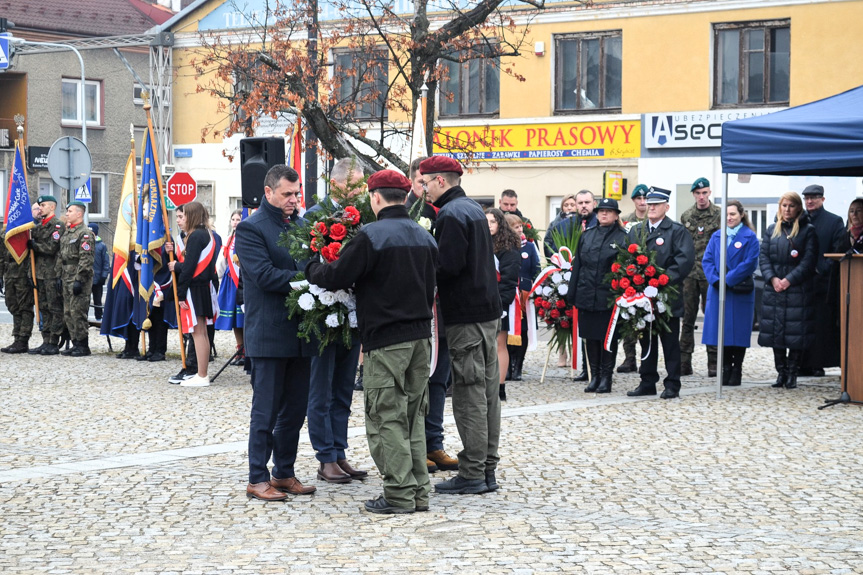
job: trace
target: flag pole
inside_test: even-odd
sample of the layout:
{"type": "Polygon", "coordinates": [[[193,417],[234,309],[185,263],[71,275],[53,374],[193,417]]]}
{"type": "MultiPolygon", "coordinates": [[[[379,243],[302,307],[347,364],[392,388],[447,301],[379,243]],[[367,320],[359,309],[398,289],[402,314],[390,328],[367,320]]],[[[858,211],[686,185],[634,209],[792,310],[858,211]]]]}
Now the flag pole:
{"type": "MultiPolygon", "coordinates": [[[[42,329],[42,319],[39,304],[36,275],[35,270],[35,254],[32,246],[29,250],[29,257],[31,265],[31,277],[32,281],[36,316],[38,321],[37,325],[42,329]]],[[[24,118],[22,115],[16,115],[15,119],[17,126],[17,131],[18,137],[16,141],[16,146],[22,161],[22,165],[26,165],[26,158],[24,154],[23,143],[24,126],[23,128],[24,118]]],[[[28,239],[32,239],[32,234],[28,229],[28,239]]],[[[22,174],[26,181],[26,168],[22,174]]]]}
{"type": "MultiPolygon", "coordinates": [[[[156,146],[153,146],[153,155],[157,177],[158,195],[162,213],[165,230],[165,242],[170,241],[170,229],[164,197],[162,183],[162,179],[156,146]]],[[[172,285],[180,342],[180,351],[183,369],[187,368],[182,324],[177,289],[177,281],[175,272],[171,269],[172,285]]],[[[153,128],[150,110],[151,110],[151,105],[148,97],[143,107],[146,114],[149,134],[153,135],[153,128]]],[[[174,262],[174,257],[173,251],[168,251],[169,262],[174,262]]]]}

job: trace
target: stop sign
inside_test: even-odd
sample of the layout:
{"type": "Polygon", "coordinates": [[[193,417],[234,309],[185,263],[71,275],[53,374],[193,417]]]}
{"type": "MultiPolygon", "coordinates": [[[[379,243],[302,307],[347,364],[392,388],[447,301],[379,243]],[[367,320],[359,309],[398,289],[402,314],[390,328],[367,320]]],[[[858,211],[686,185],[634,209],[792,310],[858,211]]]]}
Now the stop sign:
{"type": "Polygon", "coordinates": [[[167,180],[167,196],[177,206],[186,204],[196,199],[197,193],[197,184],[193,177],[187,172],[176,172],[167,180]]]}

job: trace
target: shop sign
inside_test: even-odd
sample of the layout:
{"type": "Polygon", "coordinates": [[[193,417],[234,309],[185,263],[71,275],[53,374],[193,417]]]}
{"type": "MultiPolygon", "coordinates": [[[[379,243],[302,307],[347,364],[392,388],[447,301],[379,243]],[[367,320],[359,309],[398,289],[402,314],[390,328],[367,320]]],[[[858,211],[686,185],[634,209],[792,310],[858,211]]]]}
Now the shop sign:
{"type": "Polygon", "coordinates": [[[640,154],[640,123],[637,119],[616,121],[497,125],[454,127],[437,128],[434,137],[434,153],[448,156],[462,160],[472,159],[489,161],[534,160],[638,158],[640,154]]]}
{"type": "Polygon", "coordinates": [[[645,148],[683,148],[720,147],[723,122],[765,115],[784,108],[758,108],[756,109],[743,109],[664,113],[660,114],[644,114],[643,124],[646,130],[645,139],[645,148]]]}

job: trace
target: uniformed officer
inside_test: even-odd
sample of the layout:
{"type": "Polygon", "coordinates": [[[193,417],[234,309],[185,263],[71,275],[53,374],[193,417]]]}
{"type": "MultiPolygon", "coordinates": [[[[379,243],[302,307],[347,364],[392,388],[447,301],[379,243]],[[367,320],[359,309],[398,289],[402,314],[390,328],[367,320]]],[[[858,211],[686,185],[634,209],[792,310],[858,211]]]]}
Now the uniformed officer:
{"type": "Polygon", "coordinates": [[[55,197],[47,195],[38,197],[37,201],[41,216],[32,230],[29,245],[34,252],[37,290],[38,291],[42,345],[27,351],[31,354],[54,355],[59,353],[58,343],[63,330],[63,298],[57,287],[58,272],[56,268],[56,261],[65,227],[55,213],[57,202],[55,197]]]}
{"type": "Polygon", "coordinates": [[[73,348],[59,352],[70,357],[90,356],[88,341],[88,313],[93,273],[94,251],[94,234],[83,223],[86,206],[82,202],[74,201],[68,204],[66,215],[66,230],[63,236],[56,263],[62,286],[64,321],[73,343],[73,348]]]}
{"type": "MultiPolygon", "coordinates": [[[[621,218],[624,223],[627,232],[636,224],[643,221],[647,218],[647,204],[646,195],[648,191],[648,187],[644,184],[638,184],[630,195],[635,207],[633,212],[621,218]]],[[[617,369],[617,373],[628,373],[637,371],[636,354],[636,338],[631,335],[623,339],[623,346],[625,357],[624,361],[617,369]]]]}
{"type": "MultiPolygon", "coordinates": [[[[637,242],[646,237],[646,248],[654,252],[656,265],[664,269],[669,279],[668,285],[680,288],[685,278],[690,275],[694,262],[694,249],[692,237],[680,223],[675,222],[666,216],[668,210],[669,190],[651,187],[647,195],[648,211],[648,220],[634,226],[629,233],[630,242],[637,242]]],[[[627,393],[628,396],[655,395],[659,377],[657,368],[659,348],[657,344],[661,341],[667,374],[661,398],[668,399],[678,397],[681,385],[680,381],[681,355],[679,338],[680,332],[680,318],[684,312],[683,300],[678,298],[671,304],[672,318],[668,321],[669,332],[653,330],[650,342],[650,353],[640,366],[640,383],[636,389],[627,393]]]]}
{"type": "MultiPolygon", "coordinates": [[[[34,294],[29,254],[18,265],[6,245],[0,245],[0,268],[5,288],[5,296],[6,306],[13,318],[13,334],[14,342],[10,345],[0,349],[3,353],[25,353],[28,349],[28,343],[33,330],[34,318],[34,294]]],[[[34,214],[38,213],[38,207],[34,209],[34,214]]],[[[5,225],[2,238],[5,238],[5,225]]]]}
{"type": "MultiPolygon", "coordinates": [[[[680,339],[681,357],[681,375],[689,375],[693,373],[691,360],[694,349],[694,329],[699,307],[704,310],[706,303],[708,285],[702,266],[702,259],[710,238],[721,226],[721,208],[710,201],[710,182],[704,177],[698,179],[692,184],[691,191],[695,200],[695,205],[684,212],[679,221],[692,236],[695,252],[695,262],[693,270],[685,280],[683,286],[684,313],[680,339]]],[[[707,346],[708,364],[708,375],[712,377],[716,376],[716,346],[707,346]]]]}

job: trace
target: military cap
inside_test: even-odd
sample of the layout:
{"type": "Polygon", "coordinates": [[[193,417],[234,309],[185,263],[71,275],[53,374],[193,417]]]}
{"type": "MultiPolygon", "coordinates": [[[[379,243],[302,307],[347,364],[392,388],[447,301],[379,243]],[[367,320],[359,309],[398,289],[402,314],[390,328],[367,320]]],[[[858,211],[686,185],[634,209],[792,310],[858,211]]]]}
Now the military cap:
{"type": "Polygon", "coordinates": [[[660,188],[651,186],[653,187],[650,187],[646,196],[648,205],[649,204],[665,203],[668,202],[671,194],[670,190],[660,188]]]}
{"type": "Polygon", "coordinates": [[[427,174],[452,172],[459,175],[463,175],[463,170],[460,164],[455,159],[445,156],[440,155],[427,158],[420,163],[419,172],[424,175],[427,174]]]}
{"type": "Polygon", "coordinates": [[[36,203],[40,204],[43,202],[52,202],[56,204],[58,203],[56,198],[54,196],[48,195],[42,195],[37,198],[36,203]]]}
{"type": "Polygon", "coordinates": [[[411,182],[402,174],[393,170],[386,169],[377,172],[371,175],[367,182],[368,189],[371,191],[382,188],[392,188],[407,191],[411,191],[411,182]]]}
{"type": "Polygon", "coordinates": [[[82,202],[75,200],[76,201],[72,201],[67,204],[67,207],[71,207],[73,206],[81,208],[82,210],[86,210],[86,205],[82,202]]]}
{"type": "Polygon", "coordinates": [[[646,196],[648,191],[648,187],[643,184],[638,184],[634,189],[631,194],[631,198],[634,199],[638,197],[646,196]]]}
{"type": "Polygon", "coordinates": [[[692,193],[696,190],[710,187],[710,182],[706,178],[700,177],[692,184],[691,191],[692,193]]]}
{"type": "Polygon", "coordinates": [[[824,190],[823,186],[819,185],[809,185],[803,190],[802,195],[805,196],[824,196],[824,190]]]}
{"type": "Polygon", "coordinates": [[[619,214],[621,211],[617,201],[611,198],[602,198],[598,203],[595,209],[598,210],[602,209],[613,210],[619,214]]]}

